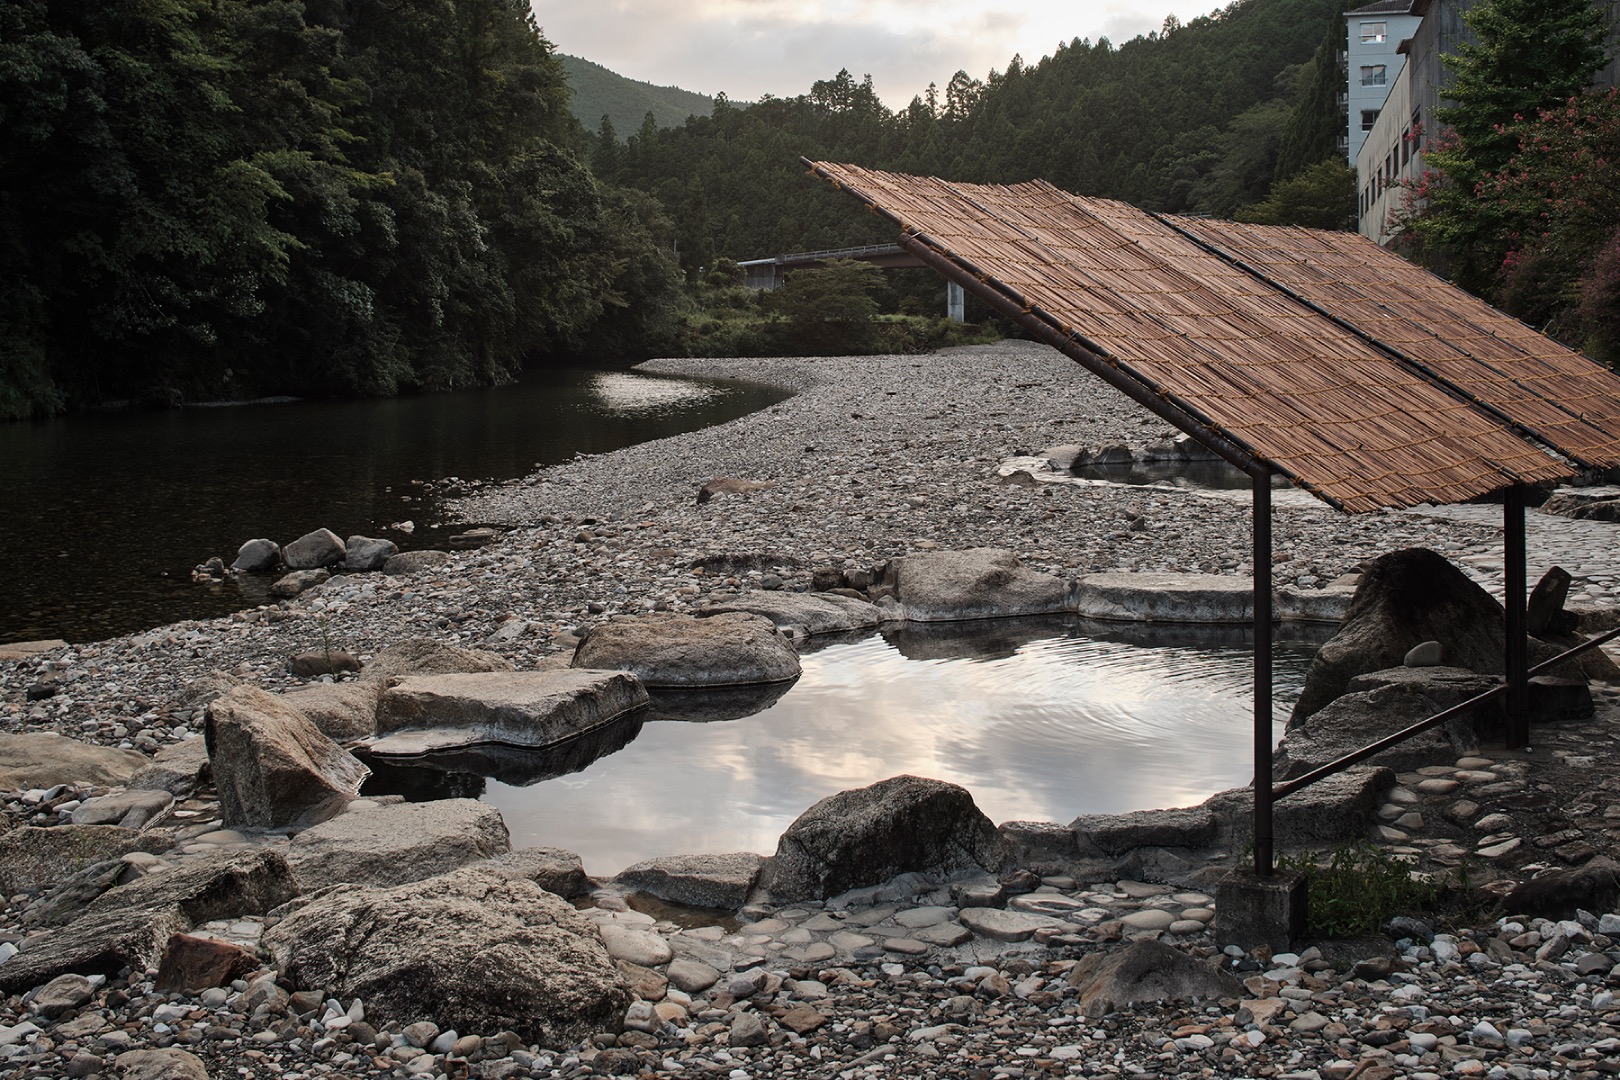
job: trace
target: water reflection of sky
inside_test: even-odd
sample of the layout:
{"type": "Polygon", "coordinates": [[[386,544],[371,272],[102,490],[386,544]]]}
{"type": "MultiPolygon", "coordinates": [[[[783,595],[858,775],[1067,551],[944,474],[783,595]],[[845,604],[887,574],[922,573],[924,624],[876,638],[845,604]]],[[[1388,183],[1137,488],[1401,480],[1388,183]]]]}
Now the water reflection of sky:
{"type": "MultiPolygon", "coordinates": [[[[485,798],[503,810],[515,846],[548,845],[578,851],[592,874],[606,874],[657,854],[742,851],[771,853],[781,832],[810,805],[828,795],[906,772],[964,785],[991,820],[1069,821],[1078,814],[1193,804],[1218,791],[1247,783],[1251,769],[1251,655],[1247,647],[1169,647],[1126,644],[1087,637],[1048,637],[1025,643],[1011,656],[909,660],[880,636],[806,655],[803,679],[772,708],[746,719],[703,724],[651,720],[632,744],[577,773],[522,789],[491,782],[485,798]]],[[[1296,696],[1309,656],[1308,648],[1282,646],[1276,657],[1279,717],[1296,696]]]]}
{"type": "Polygon", "coordinates": [[[597,372],[590,380],[588,388],[594,407],[622,415],[663,412],[674,406],[685,408],[717,396],[719,388],[690,380],[613,371],[597,372]]]}

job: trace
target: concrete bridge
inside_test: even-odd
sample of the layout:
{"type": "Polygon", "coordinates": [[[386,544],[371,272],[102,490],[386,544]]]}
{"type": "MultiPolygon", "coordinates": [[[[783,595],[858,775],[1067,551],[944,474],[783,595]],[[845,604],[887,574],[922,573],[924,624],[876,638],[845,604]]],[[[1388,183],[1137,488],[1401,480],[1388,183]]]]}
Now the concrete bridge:
{"type": "MultiPolygon", "coordinates": [[[[781,287],[788,272],[795,269],[819,267],[833,260],[850,259],[868,262],[885,269],[920,267],[926,264],[898,245],[888,244],[802,252],[739,262],[745,273],[745,285],[750,288],[773,289],[781,287]]],[[[964,322],[964,290],[958,283],[947,280],[947,316],[954,321],[964,322]]]]}

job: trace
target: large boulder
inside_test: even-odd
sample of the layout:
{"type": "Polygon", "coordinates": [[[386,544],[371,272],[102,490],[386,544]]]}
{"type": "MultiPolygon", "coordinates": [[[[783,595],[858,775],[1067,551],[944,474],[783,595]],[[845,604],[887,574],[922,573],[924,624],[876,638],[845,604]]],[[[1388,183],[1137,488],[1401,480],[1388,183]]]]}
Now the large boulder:
{"type": "Polygon", "coordinates": [[[563,900],[531,882],[469,868],[391,889],[334,888],[298,902],[260,940],[293,985],[320,990],[341,999],[362,998],[370,1023],[406,1025],[424,1020],[464,1032],[515,1031],[525,1042],[560,1048],[588,1035],[617,1027],[630,998],[592,923],[563,900]]]}
{"type": "Polygon", "coordinates": [[[228,825],[261,828],[307,827],[330,816],[356,795],[369,770],[285,701],[253,687],[238,687],[209,705],[205,735],[223,819],[228,825]]]}
{"type": "Polygon", "coordinates": [[[683,688],[774,683],[796,679],[801,672],[798,653],[768,618],[744,613],[724,613],[701,619],[674,613],[654,613],[617,618],[588,630],[577,647],[572,661],[573,668],[630,671],[649,687],[683,688]]]}
{"type": "Polygon", "coordinates": [[[855,888],[878,885],[908,871],[944,876],[975,870],[1001,871],[1010,859],[1010,850],[989,819],[977,807],[967,789],[941,781],[904,775],[826,797],[805,811],[780,838],[776,854],[761,881],[771,893],[784,900],[825,899],[855,888]]]}
{"type": "Polygon", "coordinates": [[[264,914],[293,898],[300,890],[288,861],[280,851],[265,847],[204,853],[186,859],[170,869],[152,872],[102,894],[84,908],[85,917],[127,910],[157,911],[175,907],[193,925],[223,919],[264,914]]]}
{"type": "Polygon", "coordinates": [[[267,539],[260,538],[249,540],[242,544],[232,564],[231,569],[244,572],[266,572],[274,569],[281,563],[281,548],[275,543],[267,539]]]}
{"type": "Polygon", "coordinates": [[[339,882],[386,887],[431,877],[509,851],[509,836],[498,809],[475,800],[462,798],[418,803],[397,803],[346,812],[294,835],[286,849],[286,858],[299,880],[322,885],[339,882]]]}
{"type": "Polygon", "coordinates": [[[698,611],[697,616],[705,617],[728,612],[741,612],[759,615],[769,619],[779,630],[797,637],[854,631],[875,627],[885,618],[882,609],[867,601],[839,594],[755,591],[698,611]]]}
{"type": "Polygon", "coordinates": [[[345,542],[345,555],[341,566],[347,571],[377,571],[382,569],[389,559],[398,553],[398,548],[394,541],[355,535],[349,537],[345,542]]]}
{"type": "Polygon", "coordinates": [[[322,528],[309,533],[282,547],[282,560],[289,570],[311,570],[336,566],[344,560],[346,551],[343,541],[328,529],[322,528]]]}
{"type": "Polygon", "coordinates": [[[27,938],[21,952],[0,965],[0,993],[16,993],[66,973],[111,975],[126,967],[140,972],[157,966],[171,937],[203,922],[263,914],[293,898],[298,889],[281,854],[263,849],[243,852],[223,852],[187,860],[182,866],[147,876],[109,890],[70,912],[68,925],[27,938]]]}
{"type": "Polygon", "coordinates": [[[1315,656],[1291,718],[1291,725],[1317,712],[1345,692],[1353,676],[1401,666],[1408,652],[1423,642],[1439,641],[1445,665],[1498,676],[1504,672],[1505,616],[1500,604],[1443,557],[1429,549],[1411,548],[1385,554],[1367,564],[1342,626],[1315,656]]]}
{"type": "MultiPolygon", "coordinates": [[[[1450,667],[1401,668],[1355,676],[1348,685],[1348,691],[1311,716],[1291,722],[1276,752],[1275,771],[1279,779],[1293,778],[1371,744],[1497,686],[1498,679],[1450,667]]],[[[1499,700],[1457,717],[1442,726],[1409,738],[1368,760],[1403,772],[1449,762],[1478,751],[1481,731],[1500,728],[1501,704],[1499,700]]]]}
{"type": "Polygon", "coordinates": [[[1068,981],[1077,991],[1081,1010],[1090,1019],[1144,1005],[1175,1001],[1198,1000],[1208,1001],[1246,996],[1243,987],[1234,976],[1156,940],[1140,940],[1118,950],[1090,952],[1069,972],[1068,981]]]}
{"type": "Polygon", "coordinates": [[[1060,613],[1072,606],[1069,581],[1025,568],[1011,552],[987,547],[961,551],[921,553],[894,559],[885,568],[881,584],[893,590],[906,618],[919,621],[942,621],[1060,613]]]}
{"type": "Polygon", "coordinates": [[[172,935],[190,929],[191,924],[177,908],[158,911],[120,910],[82,918],[65,928],[29,939],[21,951],[0,965],[0,993],[15,995],[66,973],[112,976],[125,967],[141,972],[157,966],[172,935]]]}
{"type": "Polygon", "coordinates": [[[416,755],[471,745],[495,743],[540,749],[600,728],[648,704],[648,693],[636,677],[621,671],[553,670],[400,677],[381,696],[376,716],[377,740],[367,749],[378,755],[416,755]]]}
{"type": "Polygon", "coordinates": [[[51,787],[63,783],[83,782],[99,786],[121,786],[128,778],[147,765],[149,759],[139,752],[93,745],[52,733],[26,733],[22,734],[0,734],[0,791],[51,787]]]}

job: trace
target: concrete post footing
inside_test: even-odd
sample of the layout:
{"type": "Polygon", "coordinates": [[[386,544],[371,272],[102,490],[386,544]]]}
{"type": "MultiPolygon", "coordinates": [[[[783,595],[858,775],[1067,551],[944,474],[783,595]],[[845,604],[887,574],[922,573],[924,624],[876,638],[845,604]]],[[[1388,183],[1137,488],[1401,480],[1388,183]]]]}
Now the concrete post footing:
{"type": "Polygon", "coordinates": [[[1307,876],[1304,872],[1279,870],[1268,876],[1260,876],[1248,869],[1233,869],[1217,885],[1215,936],[1222,945],[1235,944],[1247,949],[1263,944],[1283,952],[1303,936],[1307,915],[1307,876]]]}

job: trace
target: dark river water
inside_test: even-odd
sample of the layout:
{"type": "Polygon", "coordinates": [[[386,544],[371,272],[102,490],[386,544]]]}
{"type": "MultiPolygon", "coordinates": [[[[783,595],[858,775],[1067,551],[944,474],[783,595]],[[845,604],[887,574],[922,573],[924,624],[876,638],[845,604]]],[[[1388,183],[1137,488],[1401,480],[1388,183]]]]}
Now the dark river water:
{"type": "Polygon", "coordinates": [[[59,637],[75,642],[101,639],[183,619],[211,617],[264,602],[263,576],[220,586],[193,585],[188,571],[212,555],[230,562],[242,541],[260,536],[284,543],[317,528],[385,537],[408,549],[441,546],[452,531],[437,524],[437,507],[410,483],[450,477],[508,480],[534,468],[724,422],[783,399],[786,393],[762,386],[638,375],[619,371],[568,370],[530,373],[516,386],[384,400],[285,403],[75,415],[37,422],[0,423],[0,642],[59,637]],[[386,527],[408,519],[418,526],[410,535],[386,527]]]}

